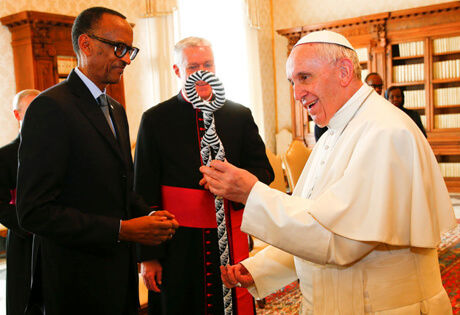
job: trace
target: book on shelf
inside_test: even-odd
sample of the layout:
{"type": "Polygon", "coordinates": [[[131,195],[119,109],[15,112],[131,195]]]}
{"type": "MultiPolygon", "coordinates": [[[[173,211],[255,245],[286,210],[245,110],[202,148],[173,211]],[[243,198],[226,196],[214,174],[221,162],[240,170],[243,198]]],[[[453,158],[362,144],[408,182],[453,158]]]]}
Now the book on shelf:
{"type": "Polygon", "coordinates": [[[424,109],[425,107],[425,90],[406,90],[402,92],[404,93],[405,105],[403,105],[407,108],[414,109],[424,109]]]}
{"type": "Polygon", "coordinates": [[[433,53],[436,54],[452,52],[456,51],[460,51],[460,36],[456,36],[452,37],[435,39],[433,41],[433,53]]]}
{"type": "Polygon", "coordinates": [[[450,162],[451,163],[445,162],[440,162],[439,165],[443,177],[460,177],[460,163],[450,162]]]}
{"type": "Polygon", "coordinates": [[[447,79],[460,78],[460,59],[452,59],[454,60],[449,60],[434,62],[433,65],[433,78],[436,79],[447,79]]]}
{"type": "Polygon", "coordinates": [[[426,130],[426,115],[420,115],[421,120],[422,124],[426,130]]]}
{"type": "Polygon", "coordinates": [[[57,67],[58,75],[66,75],[70,74],[71,70],[77,66],[77,59],[76,57],[68,56],[57,56],[57,67]]]}
{"type": "Polygon", "coordinates": [[[434,89],[434,105],[438,107],[459,105],[460,107],[460,87],[450,87],[446,88],[440,88],[434,89]]]}
{"type": "Polygon", "coordinates": [[[455,113],[451,114],[439,114],[434,116],[434,118],[435,128],[439,129],[460,128],[460,113],[455,113]]]}
{"type": "Polygon", "coordinates": [[[416,41],[418,42],[414,42],[402,43],[398,44],[399,52],[399,56],[402,57],[406,57],[423,56],[424,54],[424,42],[422,41],[416,41]]]}
{"type": "Polygon", "coordinates": [[[393,82],[397,83],[410,82],[416,82],[424,80],[424,63],[419,63],[417,64],[413,64],[401,65],[393,66],[393,82]]]}

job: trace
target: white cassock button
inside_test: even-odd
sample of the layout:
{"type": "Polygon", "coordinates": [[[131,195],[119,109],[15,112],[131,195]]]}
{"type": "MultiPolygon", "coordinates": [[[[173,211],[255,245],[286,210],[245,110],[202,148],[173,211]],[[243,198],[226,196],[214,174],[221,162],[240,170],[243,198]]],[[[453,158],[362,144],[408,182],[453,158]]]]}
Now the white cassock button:
{"type": "Polygon", "coordinates": [[[327,144],[324,149],[327,150],[329,149],[329,146],[327,144]]]}
{"type": "Polygon", "coordinates": [[[334,135],[334,131],[330,131],[330,135],[334,135]]]}
{"type": "Polygon", "coordinates": [[[321,161],[321,163],[319,164],[324,165],[325,161],[321,161]]]}

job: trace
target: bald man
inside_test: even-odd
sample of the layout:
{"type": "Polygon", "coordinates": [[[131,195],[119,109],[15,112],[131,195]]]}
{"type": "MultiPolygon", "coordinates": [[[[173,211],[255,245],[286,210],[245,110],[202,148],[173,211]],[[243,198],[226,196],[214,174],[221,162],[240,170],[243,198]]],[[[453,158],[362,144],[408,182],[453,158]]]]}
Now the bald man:
{"type": "Polygon", "coordinates": [[[372,72],[367,75],[364,81],[365,81],[366,84],[370,86],[380,95],[382,95],[383,89],[383,81],[381,77],[378,73],[374,72],[372,72]]]}

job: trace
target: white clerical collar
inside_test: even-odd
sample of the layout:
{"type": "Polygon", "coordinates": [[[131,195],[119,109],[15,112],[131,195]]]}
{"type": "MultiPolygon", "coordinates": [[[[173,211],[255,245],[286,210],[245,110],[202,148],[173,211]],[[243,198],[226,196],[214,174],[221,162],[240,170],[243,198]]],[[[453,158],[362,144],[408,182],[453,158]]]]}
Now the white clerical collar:
{"type": "Polygon", "coordinates": [[[105,94],[106,90],[102,91],[87,77],[78,67],[75,67],[75,72],[80,78],[90,91],[94,98],[97,99],[101,94],[105,94]]]}
{"type": "Polygon", "coordinates": [[[337,111],[331,119],[327,128],[336,130],[344,128],[350,120],[355,114],[358,109],[361,105],[365,98],[372,92],[372,88],[365,84],[363,84],[361,88],[337,111]]]}

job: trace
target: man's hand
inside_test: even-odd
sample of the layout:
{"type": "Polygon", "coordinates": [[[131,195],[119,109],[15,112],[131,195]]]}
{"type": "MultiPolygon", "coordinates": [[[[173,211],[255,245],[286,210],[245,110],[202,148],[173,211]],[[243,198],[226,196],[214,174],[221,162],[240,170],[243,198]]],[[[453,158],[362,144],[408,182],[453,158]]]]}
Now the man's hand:
{"type": "Polygon", "coordinates": [[[173,215],[168,212],[163,210],[164,211],[158,211],[149,216],[145,216],[127,220],[122,220],[119,235],[119,240],[136,242],[147,245],[158,245],[172,238],[175,231],[179,226],[173,215]]]}
{"type": "Polygon", "coordinates": [[[245,170],[236,167],[226,161],[224,162],[216,160],[211,161],[211,167],[204,166],[200,166],[200,170],[203,174],[205,178],[200,181],[200,185],[204,185],[205,188],[210,190],[214,194],[236,202],[245,204],[252,188],[258,180],[257,177],[245,170]]]}
{"type": "Polygon", "coordinates": [[[240,286],[246,288],[254,284],[254,279],[245,267],[241,263],[236,265],[220,266],[221,274],[221,278],[224,284],[228,288],[232,288],[240,284],[240,286]]]}
{"type": "Polygon", "coordinates": [[[165,210],[160,210],[153,212],[149,215],[151,216],[166,217],[169,221],[170,219],[173,229],[175,229],[176,230],[179,226],[179,224],[174,215],[165,210]]]}
{"type": "Polygon", "coordinates": [[[209,185],[204,177],[199,181],[199,185],[204,187],[205,189],[209,190],[209,185]]]}
{"type": "Polygon", "coordinates": [[[155,260],[141,262],[141,274],[143,278],[144,283],[148,289],[148,290],[156,292],[160,292],[161,291],[159,287],[162,283],[162,266],[158,260],[154,259],[155,260]]]}

